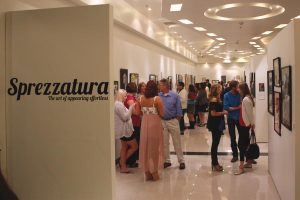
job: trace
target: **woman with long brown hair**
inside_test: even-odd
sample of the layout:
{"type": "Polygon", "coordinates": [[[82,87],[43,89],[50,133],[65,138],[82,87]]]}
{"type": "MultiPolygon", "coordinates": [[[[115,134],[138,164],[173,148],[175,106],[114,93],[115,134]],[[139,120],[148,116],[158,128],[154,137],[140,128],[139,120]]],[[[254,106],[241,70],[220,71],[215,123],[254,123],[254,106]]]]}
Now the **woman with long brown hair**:
{"type": "Polygon", "coordinates": [[[239,85],[239,90],[242,101],[242,105],[241,107],[239,121],[240,125],[240,129],[238,142],[238,146],[240,153],[240,164],[238,172],[234,174],[237,175],[244,173],[244,169],[245,167],[250,168],[252,167],[252,164],[250,160],[244,165],[245,155],[246,150],[250,143],[249,134],[250,129],[254,129],[255,127],[255,123],[253,111],[254,103],[254,101],[247,83],[243,83],[239,85]]]}
{"type": "Polygon", "coordinates": [[[217,84],[211,86],[211,90],[209,96],[209,109],[207,125],[208,130],[211,131],[212,135],[211,157],[212,161],[212,170],[215,171],[223,171],[223,167],[218,163],[218,156],[217,158],[218,147],[223,130],[225,130],[225,126],[224,115],[226,115],[229,113],[225,110],[223,110],[223,105],[221,101],[220,96],[222,90],[221,85],[217,84]]]}

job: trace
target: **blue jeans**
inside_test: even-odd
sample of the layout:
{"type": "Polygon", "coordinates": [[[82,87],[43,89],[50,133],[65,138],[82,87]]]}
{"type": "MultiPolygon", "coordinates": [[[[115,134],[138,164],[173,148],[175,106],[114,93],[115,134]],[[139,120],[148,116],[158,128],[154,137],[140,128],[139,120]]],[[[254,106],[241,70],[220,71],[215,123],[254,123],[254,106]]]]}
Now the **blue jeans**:
{"type": "Polygon", "coordinates": [[[228,118],[227,121],[229,132],[230,137],[231,141],[231,150],[232,148],[233,157],[238,157],[238,151],[236,139],[235,126],[240,134],[240,126],[239,121],[234,119],[228,118]]]}

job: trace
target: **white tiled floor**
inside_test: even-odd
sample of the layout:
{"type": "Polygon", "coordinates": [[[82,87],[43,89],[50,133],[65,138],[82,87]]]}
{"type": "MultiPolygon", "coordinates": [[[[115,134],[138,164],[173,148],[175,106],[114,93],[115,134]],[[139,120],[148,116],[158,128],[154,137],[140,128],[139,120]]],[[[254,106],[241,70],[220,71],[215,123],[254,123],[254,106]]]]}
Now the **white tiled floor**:
{"type": "MultiPolygon", "coordinates": [[[[134,169],[132,174],[120,174],[117,168],[116,177],[116,195],[118,200],[198,200],[253,200],[257,199],[262,200],[278,200],[280,199],[268,171],[268,156],[262,156],[257,160],[258,164],[251,169],[248,169],[245,174],[238,176],[232,174],[238,169],[238,162],[233,164],[230,162],[231,156],[219,156],[219,161],[225,169],[224,172],[212,172],[210,166],[211,161],[210,156],[196,155],[190,156],[185,156],[186,166],[186,170],[179,170],[176,156],[172,156],[172,167],[163,170],[161,174],[161,180],[154,182],[144,181],[143,175],[138,169],[134,169]]],[[[210,151],[210,146],[211,140],[210,133],[204,128],[197,128],[196,130],[190,131],[187,130],[184,136],[182,136],[182,142],[184,151],[193,152],[206,152],[210,151]]],[[[227,132],[222,138],[219,148],[220,153],[230,151],[230,142],[227,132]]],[[[262,152],[267,152],[267,144],[259,144],[262,152]]]]}

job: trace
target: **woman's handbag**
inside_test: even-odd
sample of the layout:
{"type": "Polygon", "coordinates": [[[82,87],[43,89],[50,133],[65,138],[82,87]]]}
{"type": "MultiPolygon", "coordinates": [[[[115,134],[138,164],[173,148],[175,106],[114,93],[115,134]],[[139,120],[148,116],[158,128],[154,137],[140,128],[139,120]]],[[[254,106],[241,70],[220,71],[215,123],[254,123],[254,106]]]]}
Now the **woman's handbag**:
{"type": "Polygon", "coordinates": [[[251,160],[256,159],[258,158],[260,154],[260,150],[259,147],[256,142],[256,138],[255,133],[253,129],[251,129],[250,142],[250,143],[247,149],[246,148],[246,152],[245,155],[247,160],[251,160]]]}

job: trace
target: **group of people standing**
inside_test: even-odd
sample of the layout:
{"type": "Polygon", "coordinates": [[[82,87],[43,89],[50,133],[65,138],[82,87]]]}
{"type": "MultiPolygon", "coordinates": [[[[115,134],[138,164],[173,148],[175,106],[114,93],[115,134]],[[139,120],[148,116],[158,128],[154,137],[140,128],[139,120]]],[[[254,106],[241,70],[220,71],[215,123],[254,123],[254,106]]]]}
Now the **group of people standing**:
{"type": "Polygon", "coordinates": [[[126,91],[121,89],[122,90],[117,91],[115,105],[115,126],[116,138],[121,140],[121,148],[119,165],[121,173],[129,173],[130,171],[127,167],[128,161],[133,160],[139,160],[139,166],[144,172],[146,180],[158,180],[159,176],[158,171],[163,168],[166,168],[171,166],[169,147],[169,138],[171,134],[173,143],[177,156],[179,164],[179,169],[185,169],[185,165],[181,143],[180,136],[179,121],[182,116],[182,112],[180,96],[177,93],[170,91],[169,82],[165,79],[160,80],[159,85],[154,81],[150,81],[146,84],[144,83],[140,83],[137,92],[137,87],[135,83],[129,83],[126,88],[126,91]],[[133,94],[138,92],[138,95],[133,94]],[[135,155],[138,150],[139,153],[135,155]]]}
{"type": "Polygon", "coordinates": [[[169,83],[167,79],[161,79],[158,84],[154,81],[150,81],[146,83],[140,83],[138,87],[135,83],[130,83],[126,86],[126,90],[121,89],[117,91],[115,105],[115,128],[116,138],[121,140],[121,147],[119,164],[121,173],[128,173],[131,171],[126,167],[137,167],[137,163],[144,173],[146,180],[159,180],[159,169],[170,167],[171,163],[169,145],[169,139],[171,135],[180,170],[185,169],[185,162],[181,145],[180,134],[183,134],[185,127],[183,116],[186,112],[189,119],[190,129],[194,129],[196,122],[196,116],[199,117],[199,126],[207,126],[208,130],[212,132],[212,144],[211,149],[212,171],[223,171],[223,167],[219,164],[217,155],[219,142],[225,128],[225,114],[227,117],[227,121],[231,142],[231,146],[233,154],[232,162],[238,161],[238,148],[240,152],[240,164],[239,171],[235,174],[242,174],[245,167],[251,167],[253,160],[248,160],[245,165],[245,152],[250,142],[249,137],[249,130],[255,128],[253,112],[254,101],[246,83],[239,84],[237,81],[231,81],[229,86],[230,90],[225,94],[221,84],[209,85],[205,82],[197,85],[189,85],[187,92],[184,88],[184,82],[177,83],[177,93],[170,90],[169,83]],[[239,135],[238,146],[236,140],[235,128],[237,128],[239,135]],[[205,114],[208,110],[208,118],[206,125],[205,114]]]}

